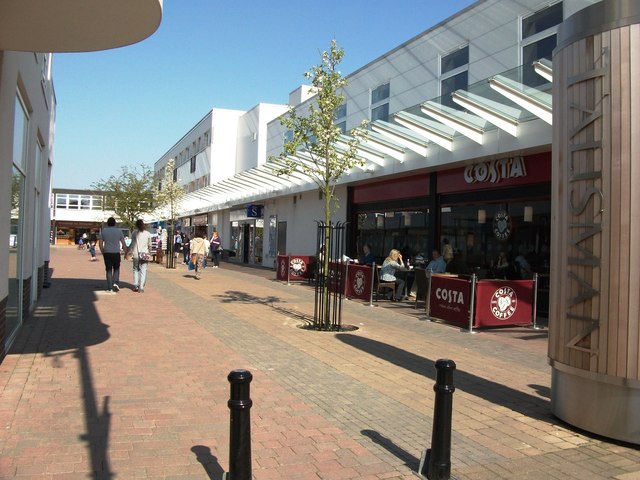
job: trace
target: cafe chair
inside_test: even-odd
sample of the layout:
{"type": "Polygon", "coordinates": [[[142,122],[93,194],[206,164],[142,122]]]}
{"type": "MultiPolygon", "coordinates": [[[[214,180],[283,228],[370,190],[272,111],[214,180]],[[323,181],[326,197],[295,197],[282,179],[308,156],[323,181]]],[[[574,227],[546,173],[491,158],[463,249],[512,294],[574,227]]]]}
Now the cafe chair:
{"type": "Polygon", "coordinates": [[[391,296],[392,300],[395,300],[395,292],[396,286],[395,281],[382,281],[380,277],[381,265],[374,265],[376,273],[375,277],[376,283],[375,287],[376,297],[377,302],[381,291],[388,289],[392,290],[391,291],[391,296]]]}
{"type": "Polygon", "coordinates": [[[414,309],[418,309],[418,302],[424,302],[426,307],[426,303],[428,291],[428,280],[427,273],[426,269],[420,268],[414,269],[415,275],[414,280],[416,287],[416,293],[414,309]]]}

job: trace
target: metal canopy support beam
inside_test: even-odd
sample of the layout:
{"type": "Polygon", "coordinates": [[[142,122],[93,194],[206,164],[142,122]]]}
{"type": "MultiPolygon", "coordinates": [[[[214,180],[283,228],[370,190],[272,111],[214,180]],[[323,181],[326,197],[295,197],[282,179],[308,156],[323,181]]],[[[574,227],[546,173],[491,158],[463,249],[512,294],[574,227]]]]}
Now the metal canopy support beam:
{"type": "Polygon", "coordinates": [[[553,78],[552,72],[553,74],[552,62],[548,60],[543,58],[533,63],[534,71],[542,77],[546,79],[547,81],[552,82],[553,78]]]}
{"type": "Polygon", "coordinates": [[[375,131],[369,131],[365,143],[371,146],[385,155],[390,157],[402,163],[405,161],[406,147],[375,131]]]}
{"type": "MultiPolygon", "coordinates": [[[[297,185],[303,185],[313,180],[308,176],[299,171],[295,171],[287,175],[287,178],[292,178],[297,180],[297,185]]],[[[283,163],[279,161],[272,161],[264,166],[274,171],[274,175],[276,170],[285,167],[283,163]]]]}
{"type": "Polygon", "coordinates": [[[453,137],[455,130],[444,125],[433,122],[413,114],[403,111],[395,114],[393,118],[397,123],[407,128],[430,141],[450,151],[453,149],[453,137]]]}
{"type": "MultiPolygon", "coordinates": [[[[385,157],[385,153],[376,147],[370,146],[364,143],[360,143],[356,148],[356,155],[363,160],[371,162],[376,165],[384,167],[386,164],[385,157]]],[[[338,140],[336,146],[342,151],[346,152],[348,148],[349,137],[342,135],[338,140]]],[[[373,170],[363,169],[366,171],[371,171],[373,170]]]]}
{"type": "Polygon", "coordinates": [[[489,79],[489,86],[510,100],[538,117],[550,125],[552,125],[552,112],[551,95],[533,88],[528,88],[519,83],[511,81],[499,75],[489,79]]]}
{"type": "MultiPolygon", "coordinates": [[[[492,102],[479,96],[463,91],[457,91],[452,93],[452,100],[466,109],[486,120],[513,136],[517,138],[518,125],[518,121],[514,118],[498,111],[490,106],[492,102]]],[[[503,105],[502,108],[509,108],[503,105]]]]}
{"type": "Polygon", "coordinates": [[[407,128],[379,120],[377,120],[371,124],[371,129],[375,132],[403,146],[424,157],[426,157],[428,152],[428,142],[419,137],[407,128]]]}
{"type": "Polygon", "coordinates": [[[473,115],[455,111],[437,103],[429,101],[420,106],[422,113],[431,117],[474,141],[479,144],[483,144],[483,138],[484,128],[480,125],[485,123],[482,118],[473,115]]]}
{"type": "Polygon", "coordinates": [[[285,187],[290,186],[290,182],[285,179],[263,170],[259,170],[255,168],[239,174],[240,177],[247,177],[255,180],[259,182],[265,182],[273,187],[285,187]]]}

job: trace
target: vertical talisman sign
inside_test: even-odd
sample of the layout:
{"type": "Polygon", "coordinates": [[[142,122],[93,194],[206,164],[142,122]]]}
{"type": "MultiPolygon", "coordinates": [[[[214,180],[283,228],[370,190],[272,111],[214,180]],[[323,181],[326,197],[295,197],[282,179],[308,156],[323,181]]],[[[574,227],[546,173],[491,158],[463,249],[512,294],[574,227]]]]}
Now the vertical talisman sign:
{"type": "Polygon", "coordinates": [[[552,258],[549,330],[549,356],[552,367],[552,411],[558,417],[583,429],[617,439],[640,444],[640,418],[637,414],[637,406],[640,402],[640,301],[637,293],[640,287],[640,171],[638,164],[640,117],[640,28],[640,1],[605,0],[589,6],[565,20],[558,30],[558,45],[554,51],[553,68],[552,258]]]}

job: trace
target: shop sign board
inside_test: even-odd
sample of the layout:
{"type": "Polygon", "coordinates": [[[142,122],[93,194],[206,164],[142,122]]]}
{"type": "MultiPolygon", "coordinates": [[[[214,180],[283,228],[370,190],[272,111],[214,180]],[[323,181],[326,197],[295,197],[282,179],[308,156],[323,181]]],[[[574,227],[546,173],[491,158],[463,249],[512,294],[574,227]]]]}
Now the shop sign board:
{"type": "Polygon", "coordinates": [[[315,256],[307,256],[295,255],[285,256],[279,255],[277,258],[277,279],[285,281],[304,281],[313,278],[313,267],[315,263],[315,256]]]}
{"type": "Polygon", "coordinates": [[[429,316],[439,319],[464,327],[468,326],[469,320],[470,298],[470,292],[471,284],[468,279],[445,275],[432,274],[431,279],[429,312],[429,316]]]}
{"type": "Polygon", "coordinates": [[[367,301],[369,301],[371,297],[372,279],[372,267],[368,266],[353,264],[348,264],[347,269],[347,279],[345,287],[345,296],[349,298],[355,298],[367,301]]]}
{"type": "Polygon", "coordinates": [[[488,327],[514,325],[529,325],[532,321],[532,317],[534,290],[534,280],[481,280],[476,283],[475,299],[476,303],[475,314],[475,327],[488,327]]]}
{"type": "Polygon", "coordinates": [[[247,209],[246,214],[248,218],[262,218],[263,216],[263,205],[259,205],[251,204],[246,207],[248,208],[247,209]]]}

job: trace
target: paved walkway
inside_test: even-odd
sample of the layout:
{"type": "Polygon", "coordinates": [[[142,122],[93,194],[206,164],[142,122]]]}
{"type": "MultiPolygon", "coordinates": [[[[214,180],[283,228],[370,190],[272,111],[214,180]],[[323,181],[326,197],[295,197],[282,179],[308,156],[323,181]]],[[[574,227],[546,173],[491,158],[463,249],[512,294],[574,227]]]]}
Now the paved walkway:
{"type": "Polygon", "coordinates": [[[344,302],[343,324],[358,326],[356,331],[340,333],[314,332],[299,328],[313,313],[313,292],[307,285],[288,286],[275,280],[275,272],[223,263],[220,269],[206,269],[198,282],[182,265],[173,271],[152,264],[145,294],[132,293],[130,263],[124,262],[119,294],[104,295],[103,262],[88,262],[88,253],[63,247],[52,249],[52,281],[0,368],[0,478],[50,479],[127,479],[144,478],[219,479],[228,468],[229,443],[228,372],[240,368],[251,370],[253,476],[257,479],[415,479],[422,451],[430,445],[435,375],[434,362],[441,357],[456,361],[452,446],[452,475],[459,479],[640,479],[640,450],[575,430],[549,414],[550,370],[546,361],[546,331],[516,328],[470,335],[445,324],[429,322],[409,304],[381,303],[377,308],[353,301],[344,302]]]}

